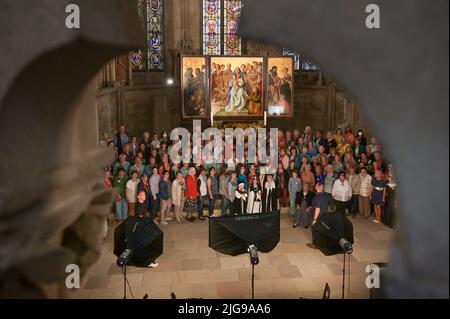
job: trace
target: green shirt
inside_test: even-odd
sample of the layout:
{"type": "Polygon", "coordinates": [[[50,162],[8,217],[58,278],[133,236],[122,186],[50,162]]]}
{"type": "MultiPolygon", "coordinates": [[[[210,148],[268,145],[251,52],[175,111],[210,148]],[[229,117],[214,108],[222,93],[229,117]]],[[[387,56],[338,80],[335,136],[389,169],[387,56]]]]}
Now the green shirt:
{"type": "Polygon", "coordinates": [[[119,176],[114,177],[113,183],[113,187],[118,189],[119,191],[120,196],[123,198],[125,198],[125,194],[126,184],[129,179],[126,175],[121,179],[120,180],[119,176]]]}

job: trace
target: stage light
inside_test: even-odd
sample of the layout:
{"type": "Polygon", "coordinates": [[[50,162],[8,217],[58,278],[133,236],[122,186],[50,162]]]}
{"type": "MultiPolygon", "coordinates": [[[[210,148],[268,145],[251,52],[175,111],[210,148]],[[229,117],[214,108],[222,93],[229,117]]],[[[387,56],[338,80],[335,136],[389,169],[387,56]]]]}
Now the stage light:
{"type": "Polygon", "coordinates": [[[167,85],[173,85],[174,84],[174,80],[172,78],[168,78],[170,79],[167,79],[167,85]]]}
{"type": "Polygon", "coordinates": [[[253,265],[257,265],[259,262],[258,251],[256,246],[254,245],[249,245],[248,250],[250,257],[250,263],[253,265]]]}
{"type": "Polygon", "coordinates": [[[353,252],[353,248],[351,243],[345,239],[343,237],[339,242],[339,244],[342,248],[345,254],[351,254],[353,252]]]}
{"type": "Polygon", "coordinates": [[[130,249],[125,249],[125,251],[118,257],[117,262],[117,266],[122,267],[124,267],[130,259],[132,255],[132,250],[130,249]]]}

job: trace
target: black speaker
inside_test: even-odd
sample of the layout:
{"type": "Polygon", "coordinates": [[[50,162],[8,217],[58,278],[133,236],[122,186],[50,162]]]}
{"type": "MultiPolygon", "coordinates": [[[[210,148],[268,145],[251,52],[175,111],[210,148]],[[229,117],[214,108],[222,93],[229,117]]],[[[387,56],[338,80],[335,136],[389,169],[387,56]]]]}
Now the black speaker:
{"type": "Polygon", "coordinates": [[[152,262],[156,260],[163,252],[163,243],[164,235],[157,225],[156,226],[151,218],[135,217],[129,217],[114,230],[114,253],[118,258],[126,248],[132,250],[132,255],[128,265],[131,265],[139,267],[147,267],[152,262]]]}
{"type": "Polygon", "coordinates": [[[313,243],[320,249],[322,253],[328,256],[331,255],[343,253],[343,250],[339,243],[340,240],[344,238],[349,242],[353,244],[354,243],[353,228],[351,221],[339,213],[325,213],[319,218],[317,222],[312,228],[313,243]]]}
{"type": "Polygon", "coordinates": [[[249,245],[256,245],[258,252],[268,253],[276,247],[280,239],[280,214],[277,212],[269,213],[247,214],[231,216],[213,217],[209,218],[209,247],[221,253],[233,256],[248,253],[249,245]]]}

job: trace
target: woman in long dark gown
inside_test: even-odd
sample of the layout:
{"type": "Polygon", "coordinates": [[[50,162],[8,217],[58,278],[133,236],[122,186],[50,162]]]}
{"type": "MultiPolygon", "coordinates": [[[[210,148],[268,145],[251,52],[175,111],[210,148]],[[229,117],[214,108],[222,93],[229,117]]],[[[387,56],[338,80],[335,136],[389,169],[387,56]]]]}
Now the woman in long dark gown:
{"type": "Polygon", "coordinates": [[[394,224],[396,215],[396,193],[397,187],[395,179],[396,178],[390,177],[387,186],[387,196],[384,208],[383,223],[387,226],[392,228],[394,224]]]}
{"type": "Polygon", "coordinates": [[[264,186],[263,193],[263,203],[262,212],[275,212],[275,211],[279,212],[280,207],[279,202],[279,190],[275,183],[275,182],[272,175],[267,175],[267,180],[264,186]]]}

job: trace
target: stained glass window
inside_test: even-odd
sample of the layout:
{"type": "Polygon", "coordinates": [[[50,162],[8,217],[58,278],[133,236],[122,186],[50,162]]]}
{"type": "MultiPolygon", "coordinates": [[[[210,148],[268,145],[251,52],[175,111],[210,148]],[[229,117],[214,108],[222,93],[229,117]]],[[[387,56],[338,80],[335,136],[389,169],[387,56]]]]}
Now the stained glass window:
{"type": "Polygon", "coordinates": [[[202,25],[203,29],[203,53],[206,55],[221,55],[221,39],[222,34],[221,29],[222,29],[221,20],[221,0],[203,0],[203,21],[202,25]]]}
{"type": "Polygon", "coordinates": [[[320,67],[313,62],[309,60],[303,59],[299,53],[295,51],[291,50],[285,48],[284,50],[283,48],[283,55],[288,56],[293,56],[294,58],[294,66],[296,71],[319,71],[320,67]]]}
{"type": "Polygon", "coordinates": [[[313,62],[312,61],[303,59],[302,62],[302,70],[305,71],[319,71],[320,69],[318,65],[317,65],[313,62]]]}
{"type": "Polygon", "coordinates": [[[300,70],[301,63],[300,54],[295,51],[294,51],[287,49],[283,49],[283,55],[287,56],[291,56],[294,57],[294,68],[296,71],[300,70]]]}
{"type": "Polygon", "coordinates": [[[202,11],[202,21],[203,35],[202,39],[203,43],[203,54],[208,55],[240,55],[242,51],[242,43],[241,39],[237,34],[238,21],[239,19],[241,8],[241,0],[203,0],[202,11]]]}
{"type": "Polygon", "coordinates": [[[241,55],[241,38],[237,34],[237,30],[238,24],[241,8],[241,0],[226,0],[225,2],[224,19],[225,23],[224,28],[224,38],[225,36],[223,55],[241,55]]]}
{"type": "Polygon", "coordinates": [[[144,29],[146,33],[146,43],[144,48],[132,52],[131,59],[134,71],[140,71],[163,70],[164,66],[164,7],[163,0],[137,0],[138,13],[143,23],[144,29]]]}

